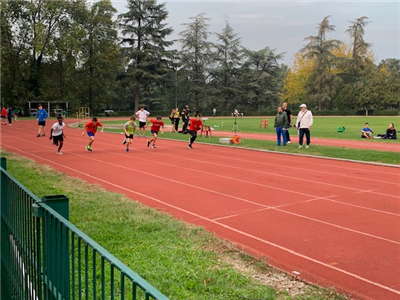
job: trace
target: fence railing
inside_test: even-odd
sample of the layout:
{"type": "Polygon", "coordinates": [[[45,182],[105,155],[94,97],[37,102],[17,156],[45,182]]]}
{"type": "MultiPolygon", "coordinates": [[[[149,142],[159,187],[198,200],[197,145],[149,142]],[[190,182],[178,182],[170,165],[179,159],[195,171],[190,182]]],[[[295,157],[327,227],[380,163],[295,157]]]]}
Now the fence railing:
{"type": "Polygon", "coordinates": [[[1,157],[1,182],[0,213],[1,246],[0,250],[1,276],[1,299],[25,299],[30,300],[55,299],[59,300],[106,299],[130,299],[135,300],[146,299],[167,300],[169,299],[117,259],[101,246],[74,226],[68,219],[68,198],[62,195],[44,197],[40,199],[27,189],[6,171],[6,159],[1,157]]]}

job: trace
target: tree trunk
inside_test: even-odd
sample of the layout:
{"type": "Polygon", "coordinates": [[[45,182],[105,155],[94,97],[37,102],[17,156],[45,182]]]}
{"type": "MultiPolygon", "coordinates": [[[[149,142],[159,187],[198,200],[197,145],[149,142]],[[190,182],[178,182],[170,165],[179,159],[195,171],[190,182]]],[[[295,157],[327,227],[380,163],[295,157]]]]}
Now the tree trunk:
{"type": "Polygon", "coordinates": [[[139,109],[139,94],[140,90],[139,87],[136,87],[135,90],[135,98],[134,109],[134,113],[138,111],[139,109]]]}

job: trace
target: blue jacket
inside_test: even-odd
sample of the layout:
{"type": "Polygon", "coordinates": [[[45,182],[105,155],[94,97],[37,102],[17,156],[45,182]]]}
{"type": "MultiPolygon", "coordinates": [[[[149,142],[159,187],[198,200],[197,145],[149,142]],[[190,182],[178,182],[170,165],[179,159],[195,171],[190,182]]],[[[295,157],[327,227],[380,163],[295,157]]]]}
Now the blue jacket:
{"type": "Polygon", "coordinates": [[[48,115],[47,111],[44,109],[39,110],[37,111],[36,118],[37,118],[39,122],[45,121],[47,119],[48,115]]]}

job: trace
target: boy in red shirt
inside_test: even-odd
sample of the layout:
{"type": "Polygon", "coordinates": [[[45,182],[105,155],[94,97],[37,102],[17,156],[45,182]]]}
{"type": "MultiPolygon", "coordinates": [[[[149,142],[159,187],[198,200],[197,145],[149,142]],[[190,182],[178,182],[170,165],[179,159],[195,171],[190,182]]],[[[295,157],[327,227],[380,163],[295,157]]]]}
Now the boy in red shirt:
{"type": "Polygon", "coordinates": [[[5,107],[3,105],[2,111],[1,109],[1,113],[2,125],[7,125],[6,121],[7,115],[7,111],[5,107]]]}
{"type": "Polygon", "coordinates": [[[95,116],[92,120],[86,123],[83,129],[83,131],[82,135],[85,135],[85,130],[90,139],[89,143],[85,148],[87,151],[92,152],[92,143],[93,143],[95,138],[94,137],[98,127],[99,127],[103,128],[101,130],[102,134],[104,130],[104,126],[98,121],[96,117],[95,116]]]}
{"type": "Polygon", "coordinates": [[[151,132],[153,136],[151,140],[147,141],[147,147],[149,147],[152,141],[153,143],[152,148],[156,148],[155,144],[158,136],[158,132],[161,131],[161,134],[163,134],[164,122],[163,123],[162,118],[159,114],[156,118],[156,120],[152,119],[151,118],[148,122],[147,120],[146,128],[149,122],[153,123],[152,124],[151,128],[151,132]]]}
{"type": "Polygon", "coordinates": [[[192,145],[195,140],[196,140],[197,136],[197,131],[201,129],[202,125],[203,125],[201,119],[200,121],[201,116],[200,114],[196,114],[194,119],[190,119],[190,126],[188,132],[191,136],[188,147],[189,149],[193,149],[192,145]]]}

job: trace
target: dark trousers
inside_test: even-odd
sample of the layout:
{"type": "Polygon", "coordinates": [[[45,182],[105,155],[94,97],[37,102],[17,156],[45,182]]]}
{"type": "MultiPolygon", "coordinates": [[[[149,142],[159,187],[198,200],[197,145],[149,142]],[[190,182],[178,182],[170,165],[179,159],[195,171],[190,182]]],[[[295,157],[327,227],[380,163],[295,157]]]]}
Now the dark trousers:
{"type": "Polygon", "coordinates": [[[191,136],[190,140],[190,144],[193,144],[194,140],[195,141],[197,137],[197,131],[192,130],[188,130],[188,132],[191,136]]]}
{"type": "Polygon", "coordinates": [[[175,131],[178,131],[179,127],[179,124],[180,118],[175,118],[173,119],[174,121],[175,131]]]}
{"type": "Polygon", "coordinates": [[[187,120],[183,121],[183,125],[182,130],[183,132],[187,129],[189,121],[189,119],[185,119],[187,120]]]}
{"type": "Polygon", "coordinates": [[[286,139],[288,141],[286,142],[291,141],[289,131],[289,126],[286,130],[286,139]]]}
{"type": "Polygon", "coordinates": [[[306,136],[306,144],[309,145],[310,143],[310,132],[308,128],[300,128],[299,131],[299,145],[302,145],[303,144],[303,140],[305,134],[306,136]]]}

